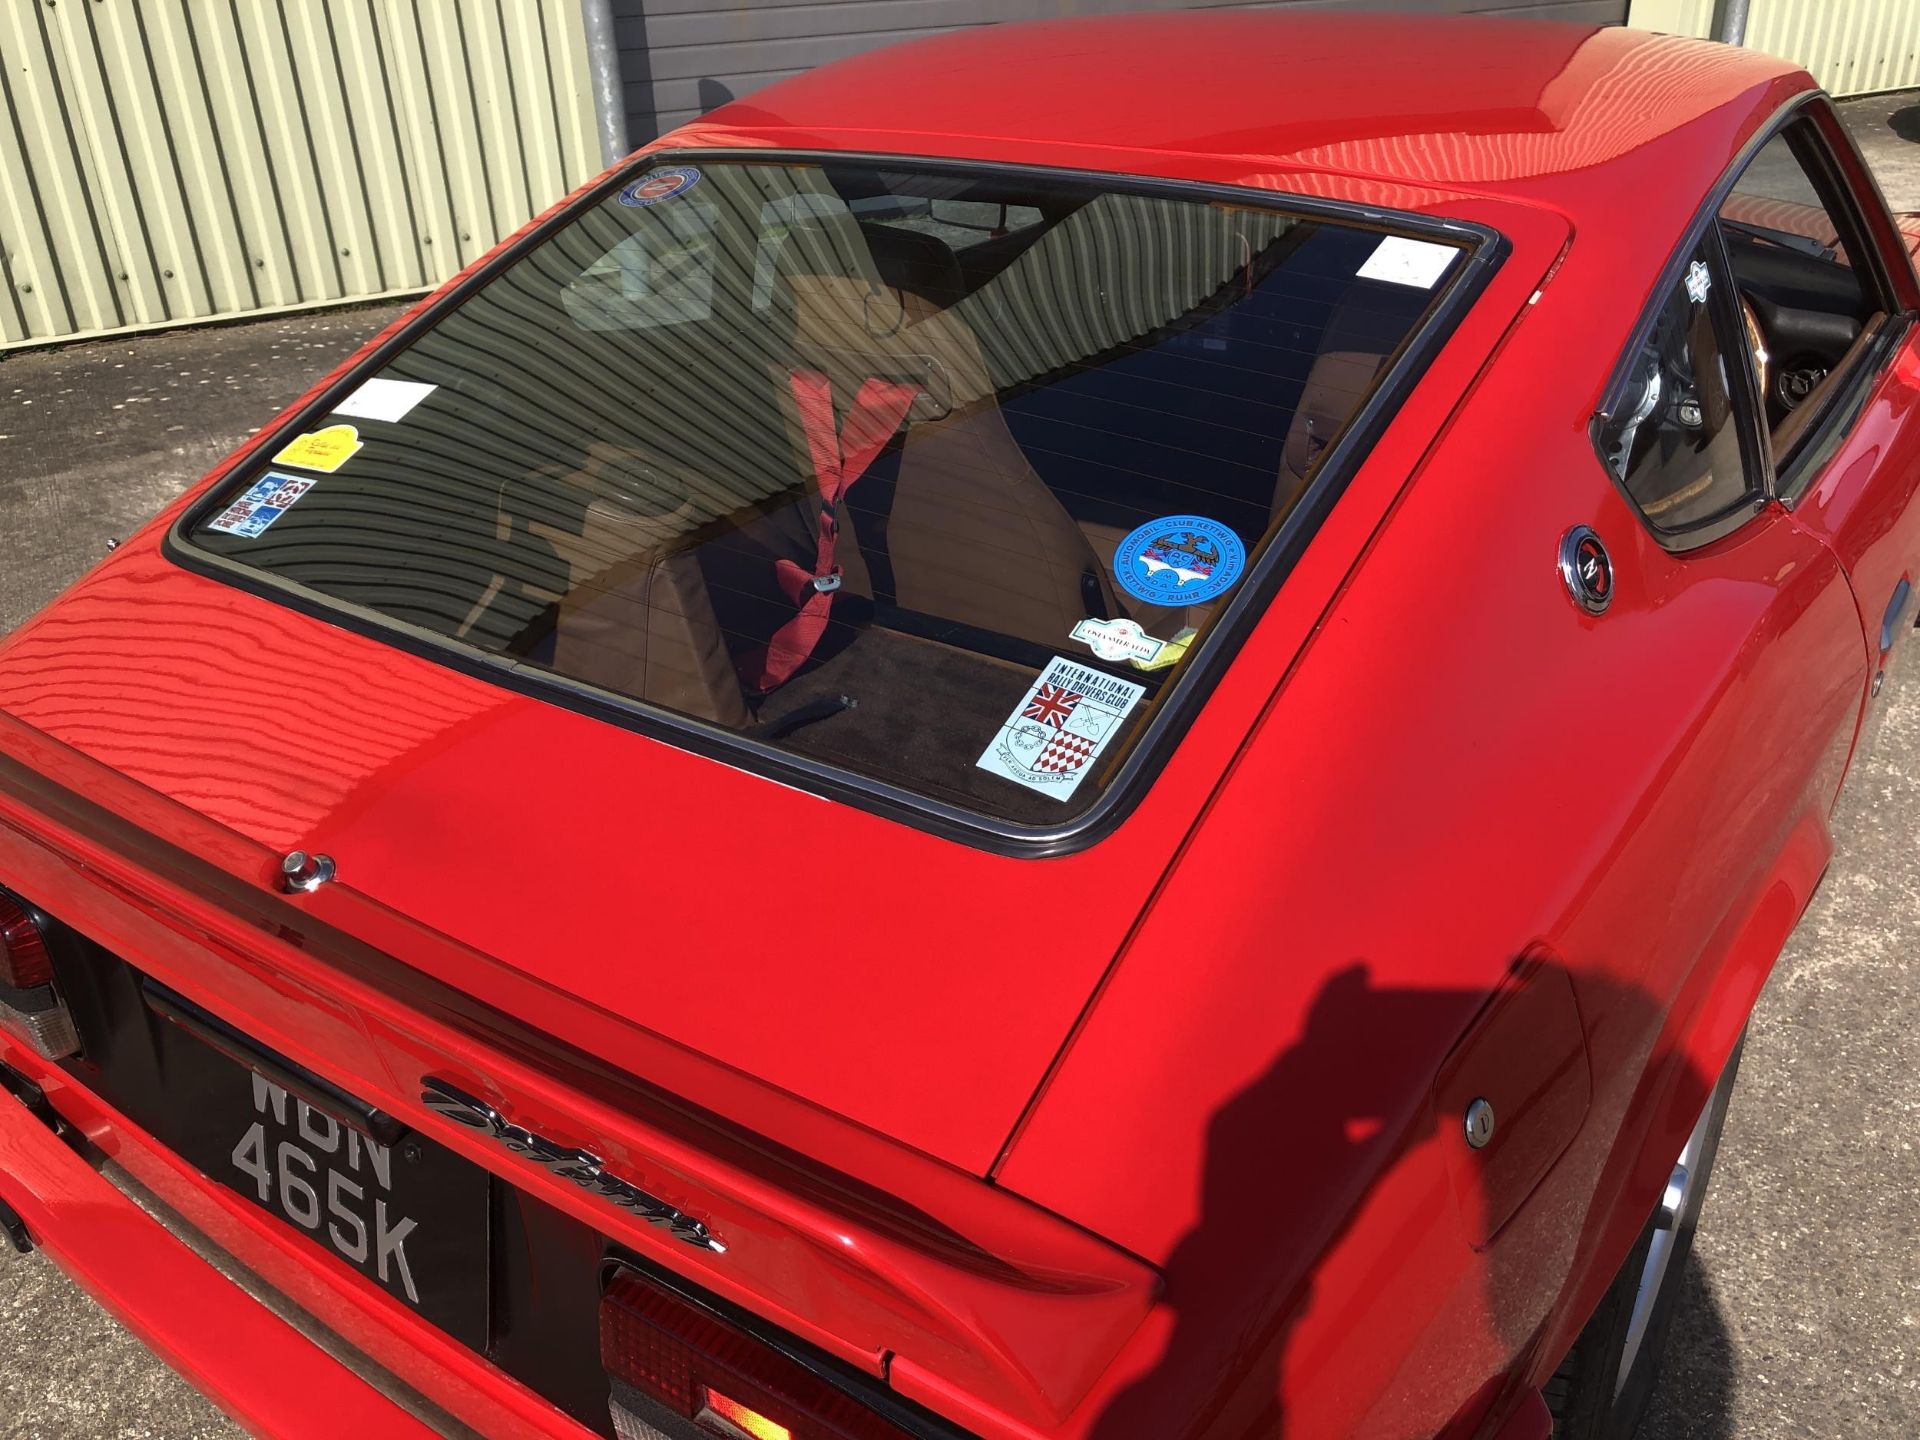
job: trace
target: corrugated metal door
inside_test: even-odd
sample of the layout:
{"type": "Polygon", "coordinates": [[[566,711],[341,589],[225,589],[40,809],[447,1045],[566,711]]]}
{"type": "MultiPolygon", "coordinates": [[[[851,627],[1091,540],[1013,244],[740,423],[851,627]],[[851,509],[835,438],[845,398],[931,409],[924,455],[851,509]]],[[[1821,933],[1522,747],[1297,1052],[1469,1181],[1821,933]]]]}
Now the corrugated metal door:
{"type": "Polygon", "coordinates": [[[1328,8],[1388,8],[1511,14],[1597,24],[1619,24],[1627,19],[1628,0],[611,0],[626,90],[629,136],[637,144],[772,81],[882,45],[981,24],[1148,9],[1283,7],[1292,4],[1328,8]]]}
{"type": "MultiPolygon", "coordinates": [[[[1745,38],[1745,46],[1791,59],[1811,72],[1822,87],[1838,97],[1920,86],[1920,0],[1751,0],[1745,38]]],[[[1712,32],[1714,0],[1634,0],[1628,19],[1632,26],[1704,38],[1712,32]]]]}
{"type": "Polygon", "coordinates": [[[417,292],[432,287],[600,167],[578,5],[569,0],[0,0],[0,347],[417,292]]]}

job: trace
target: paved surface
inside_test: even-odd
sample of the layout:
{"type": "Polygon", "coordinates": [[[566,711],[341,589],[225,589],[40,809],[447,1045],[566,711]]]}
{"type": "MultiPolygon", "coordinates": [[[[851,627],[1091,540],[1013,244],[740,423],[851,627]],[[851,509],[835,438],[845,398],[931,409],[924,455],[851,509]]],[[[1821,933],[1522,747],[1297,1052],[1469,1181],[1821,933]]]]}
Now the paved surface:
{"type": "Polygon", "coordinates": [[[122,538],[310,387],[314,381],[400,312],[394,306],[370,306],[288,319],[186,330],[23,353],[0,364],[0,632],[10,630],[91,566],[112,539],[122,538]]]}
{"type": "MultiPolygon", "coordinates": [[[[1891,713],[1876,759],[1856,782],[1866,803],[1852,853],[1835,866],[1759,1005],[1698,1243],[1688,1303],[1642,1440],[1859,1440],[1920,1435],[1920,1076],[1920,1003],[1912,960],[1920,938],[1920,691],[1891,713]]],[[[81,346],[12,358],[0,371],[0,626],[8,629],[84,571],[101,552],[241,440],[395,312],[373,309],[81,346]]],[[[240,1433],[39,1256],[0,1255],[0,1439],[108,1436],[192,1440],[240,1433]]],[[[1920,95],[1853,101],[1844,107],[1896,209],[1920,209],[1920,95]]]]}

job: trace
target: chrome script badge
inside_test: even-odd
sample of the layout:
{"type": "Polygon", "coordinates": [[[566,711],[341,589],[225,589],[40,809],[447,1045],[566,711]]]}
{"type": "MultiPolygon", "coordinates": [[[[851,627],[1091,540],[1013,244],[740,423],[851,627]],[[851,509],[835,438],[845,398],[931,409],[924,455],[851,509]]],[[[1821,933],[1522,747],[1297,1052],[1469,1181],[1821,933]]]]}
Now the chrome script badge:
{"type": "Polygon", "coordinates": [[[434,1076],[422,1077],[422,1102],[439,1115],[468,1127],[487,1131],[504,1147],[616,1205],[666,1229],[685,1242],[718,1254],[727,1248],[704,1224],[634,1185],[606,1172],[601,1158],[586,1150],[563,1146],[510,1121],[484,1101],[434,1076]]]}

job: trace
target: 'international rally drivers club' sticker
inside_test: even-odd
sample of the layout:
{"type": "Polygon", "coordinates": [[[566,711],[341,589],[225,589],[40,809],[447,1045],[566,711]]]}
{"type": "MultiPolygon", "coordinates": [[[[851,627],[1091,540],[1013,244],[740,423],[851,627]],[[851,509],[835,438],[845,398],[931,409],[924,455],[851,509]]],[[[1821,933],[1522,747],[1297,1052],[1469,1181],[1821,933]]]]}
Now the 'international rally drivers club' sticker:
{"type": "Polygon", "coordinates": [[[317,483],[311,479],[301,478],[277,472],[269,472],[207,524],[207,528],[250,539],[257,538],[317,483]]]}
{"type": "Polygon", "coordinates": [[[701,172],[696,167],[686,166],[655,171],[628,186],[620,192],[618,200],[624,206],[645,208],[675,198],[693,187],[701,179],[701,172]]]}
{"type": "Polygon", "coordinates": [[[1234,530],[1218,522],[1194,515],[1177,515],[1149,522],[1130,532],[1117,547],[1113,563],[1116,580],[1131,596],[1156,604],[1174,606],[1204,603],[1220,596],[1241,578],[1246,564],[1245,548],[1234,530]]]}
{"type": "Polygon", "coordinates": [[[1146,687],[1055,655],[976,762],[977,767],[1063,801],[1070,797],[1088,770],[1118,732],[1125,717],[1144,693],[1146,687]]]}

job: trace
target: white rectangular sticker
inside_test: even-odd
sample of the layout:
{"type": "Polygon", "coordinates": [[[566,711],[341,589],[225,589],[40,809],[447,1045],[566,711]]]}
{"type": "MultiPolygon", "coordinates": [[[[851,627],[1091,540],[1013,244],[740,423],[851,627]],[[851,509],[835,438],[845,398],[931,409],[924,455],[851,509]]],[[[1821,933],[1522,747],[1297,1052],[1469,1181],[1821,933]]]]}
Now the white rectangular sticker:
{"type": "Polygon", "coordinates": [[[1398,236],[1385,237],[1357,272],[1358,277],[1431,290],[1460,252],[1452,246],[1398,236]]]}
{"type": "Polygon", "coordinates": [[[250,539],[257,538],[317,483],[311,478],[298,477],[278,472],[268,472],[241,496],[230,504],[215,518],[207,522],[207,528],[250,539]]]}
{"type": "Polygon", "coordinates": [[[1070,797],[1090,767],[1116,735],[1129,711],[1145,692],[1146,687],[1056,655],[1022,698],[976,763],[977,767],[1063,801],[1070,797]]]}
{"type": "Polygon", "coordinates": [[[338,415],[391,422],[399,422],[421,401],[437,387],[433,384],[376,378],[367,381],[335,408],[334,413],[338,415]]]}

